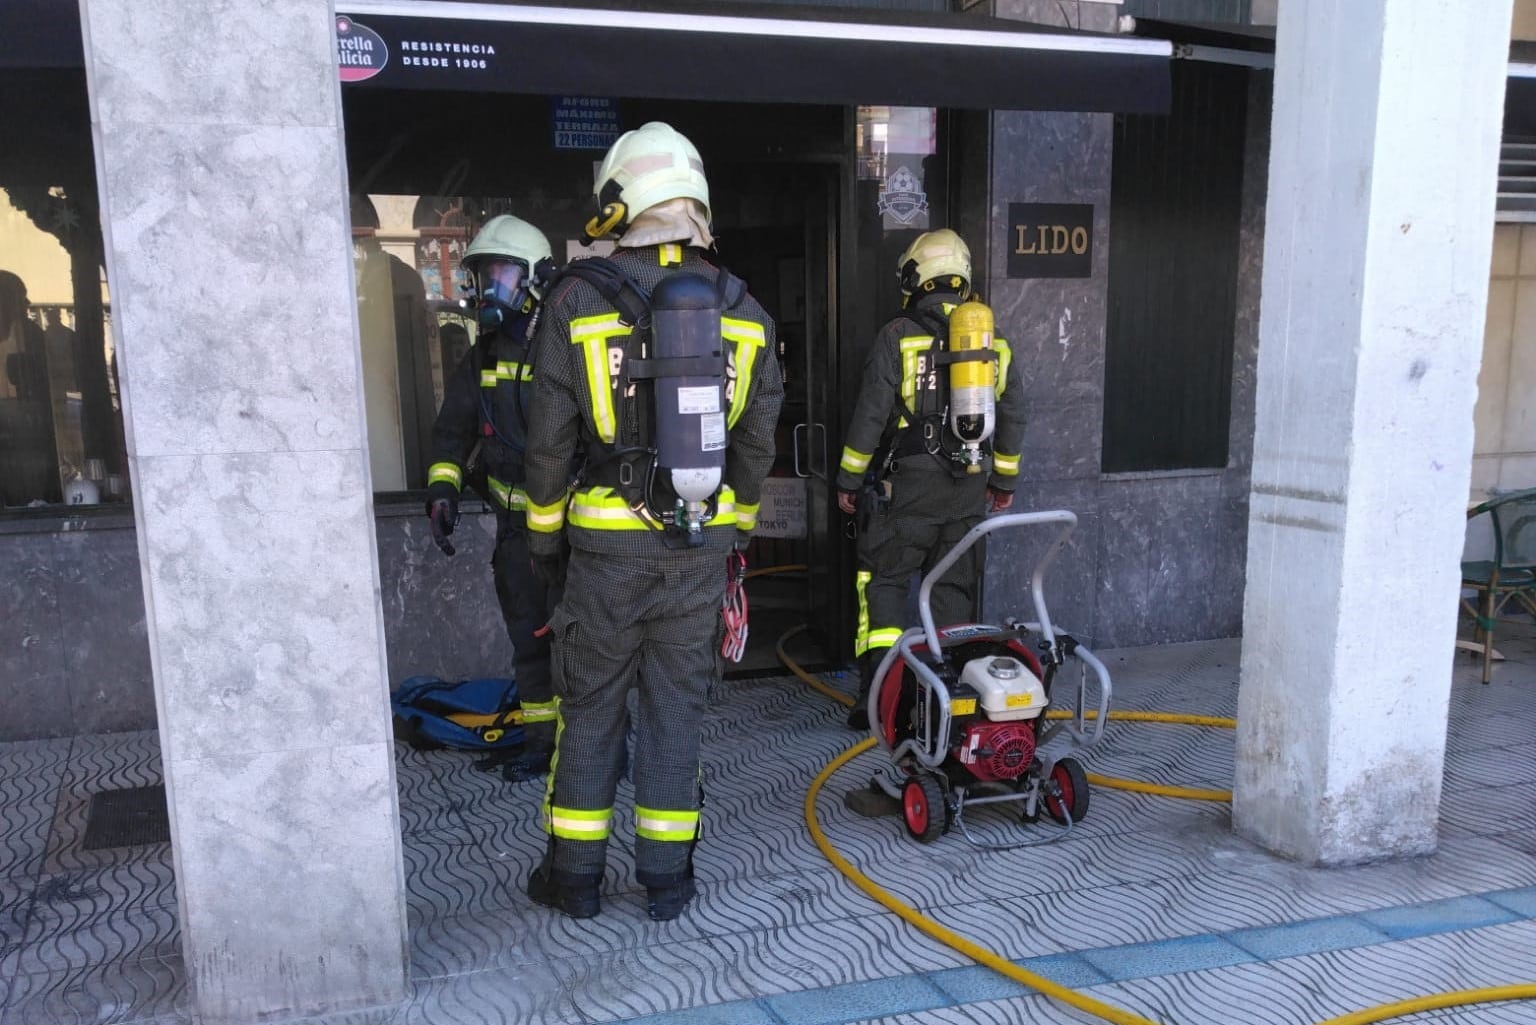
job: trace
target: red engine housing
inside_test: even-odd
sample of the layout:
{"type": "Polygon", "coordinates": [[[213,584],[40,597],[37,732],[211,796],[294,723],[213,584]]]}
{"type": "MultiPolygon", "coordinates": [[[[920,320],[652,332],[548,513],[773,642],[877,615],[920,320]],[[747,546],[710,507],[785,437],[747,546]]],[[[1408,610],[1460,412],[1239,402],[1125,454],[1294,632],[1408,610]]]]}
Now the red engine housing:
{"type": "Polygon", "coordinates": [[[1031,765],[1035,749],[1035,732],[1032,720],[1001,722],[978,722],[971,725],[962,736],[959,744],[953,751],[955,758],[967,767],[974,776],[983,781],[1011,781],[1025,774],[1031,765]]]}

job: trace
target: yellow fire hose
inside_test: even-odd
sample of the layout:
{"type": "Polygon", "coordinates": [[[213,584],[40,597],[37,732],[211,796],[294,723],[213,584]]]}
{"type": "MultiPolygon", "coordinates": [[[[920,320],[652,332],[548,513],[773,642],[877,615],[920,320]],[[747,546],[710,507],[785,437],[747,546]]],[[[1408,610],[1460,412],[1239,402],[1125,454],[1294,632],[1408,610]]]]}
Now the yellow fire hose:
{"type": "MultiPolygon", "coordinates": [[[[839,768],[877,744],[874,738],[866,738],[828,763],[811,783],[804,801],[804,816],[813,840],[830,863],[861,891],[923,933],[1000,974],[1063,1003],[1117,1025],[1164,1025],[1158,1022],[1095,999],[1029,971],[926,916],[864,875],[833,846],[820,825],[815,803],[825,783],[839,768]]],[[[1385,1004],[1331,1018],[1317,1025],[1369,1025],[1421,1012],[1473,1004],[1536,999],[1536,982],[1441,993],[1385,1004]]],[[[1088,774],[1089,781],[1097,785],[1134,792],[1192,800],[1231,801],[1231,791],[1176,787],[1088,774]]],[[[1220,717],[1129,711],[1109,713],[1111,721],[1171,723],[1234,729],[1235,719],[1220,717]]],[[[802,624],[782,634],[775,648],[780,661],[801,681],[846,708],[855,702],[805,671],[786,651],[786,642],[806,629],[802,624]]],[[[1067,718],[1068,712],[1049,713],[1052,718],[1067,718]]]]}

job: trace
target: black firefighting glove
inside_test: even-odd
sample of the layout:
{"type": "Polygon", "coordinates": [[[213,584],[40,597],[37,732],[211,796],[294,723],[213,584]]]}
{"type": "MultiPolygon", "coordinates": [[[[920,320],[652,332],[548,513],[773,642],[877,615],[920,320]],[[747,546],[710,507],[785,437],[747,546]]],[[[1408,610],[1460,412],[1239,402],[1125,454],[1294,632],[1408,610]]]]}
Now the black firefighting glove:
{"type": "Polygon", "coordinates": [[[563,544],[559,552],[544,554],[533,554],[531,558],[531,567],[534,574],[551,592],[563,592],[565,586],[568,561],[568,548],[563,544]]]}
{"type": "Polygon", "coordinates": [[[436,482],[429,486],[426,510],[430,523],[432,537],[437,546],[448,556],[456,555],[456,548],[448,539],[452,533],[459,519],[459,492],[453,485],[445,482],[436,482]]]}
{"type": "Polygon", "coordinates": [[[751,533],[737,529],[733,543],[733,550],[744,554],[750,546],[752,539],[751,533]]]}

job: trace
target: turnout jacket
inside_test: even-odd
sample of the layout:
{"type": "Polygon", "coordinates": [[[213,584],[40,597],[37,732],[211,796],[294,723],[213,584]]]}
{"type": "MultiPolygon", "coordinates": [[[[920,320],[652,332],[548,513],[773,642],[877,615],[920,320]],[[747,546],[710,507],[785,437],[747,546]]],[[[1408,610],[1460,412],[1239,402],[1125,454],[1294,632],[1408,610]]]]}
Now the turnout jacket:
{"type": "MultiPolygon", "coordinates": [[[[601,553],[640,554],[664,548],[661,525],[623,498],[613,486],[569,478],[573,458],[588,471],[594,448],[614,444],[624,399],[619,392],[631,329],[592,284],[566,275],[546,295],[534,341],[536,384],[526,462],[529,540],[534,555],[559,552],[563,530],[573,547],[601,553]]],[[[707,547],[725,548],[756,526],[762,482],[774,460],[776,425],[783,392],[773,321],[749,293],[722,314],[722,338],[726,362],[725,401],[728,443],[717,512],[704,528],[707,547]]],[[[610,259],[648,293],[666,276],[687,271],[714,283],[719,272],[696,248],[667,244],[615,250],[610,259]]]]}
{"type": "Polygon", "coordinates": [[[520,317],[500,330],[480,336],[445,383],[444,401],[432,429],[432,462],[428,472],[428,484],[447,483],[462,490],[468,465],[477,443],[480,447],[478,465],[485,475],[486,500],[522,519],[527,499],[523,486],[525,435],[533,397],[533,369],[529,361],[527,338],[533,317],[520,317]]]}
{"type": "MultiPolygon", "coordinates": [[[[836,481],[839,491],[858,492],[881,447],[893,445],[904,466],[944,470],[951,465],[948,460],[923,453],[922,423],[912,423],[912,415],[935,418],[947,410],[949,394],[949,367],[929,365],[935,336],[905,311],[883,326],[867,356],[858,396],[847,432],[836,481]]],[[[994,335],[993,346],[998,355],[995,391],[996,413],[994,434],[983,446],[983,470],[989,472],[988,485],[1003,492],[1015,489],[1026,422],[1022,374],[1006,339],[994,335]]],[[[914,303],[919,310],[941,313],[946,319],[955,307],[957,296],[940,293],[921,296],[914,303]]],[[[960,444],[952,437],[942,437],[947,452],[960,444]]],[[[949,432],[947,421],[938,430],[949,432]]]]}

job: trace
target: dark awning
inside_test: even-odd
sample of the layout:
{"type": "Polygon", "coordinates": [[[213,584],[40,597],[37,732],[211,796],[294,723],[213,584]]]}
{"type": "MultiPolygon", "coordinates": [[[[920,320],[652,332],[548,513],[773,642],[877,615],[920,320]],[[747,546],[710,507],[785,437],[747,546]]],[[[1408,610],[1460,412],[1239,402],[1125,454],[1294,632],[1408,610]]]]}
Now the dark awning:
{"type": "Polygon", "coordinates": [[[1163,112],[1169,103],[1169,43],[1159,40],[1059,30],[968,14],[923,14],[885,10],[744,4],[498,2],[466,0],[338,0],[337,8],[356,49],[340,51],[355,86],[842,105],[870,104],[1073,111],[1163,112]]]}

